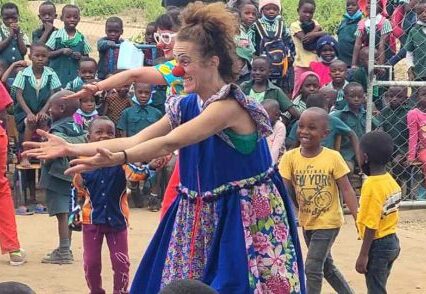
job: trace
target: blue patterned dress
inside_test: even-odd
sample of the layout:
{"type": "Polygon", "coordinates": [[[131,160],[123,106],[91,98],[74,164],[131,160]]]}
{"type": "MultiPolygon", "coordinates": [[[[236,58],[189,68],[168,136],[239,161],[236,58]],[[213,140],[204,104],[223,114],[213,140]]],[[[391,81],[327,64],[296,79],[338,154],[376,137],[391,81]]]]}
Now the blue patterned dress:
{"type": "Polygon", "coordinates": [[[211,103],[221,99],[234,98],[249,112],[257,126],[258,140],[255,150],[248,154],[244,154],[235,149],[231,139],[223,132],[210,137],[199,143],[182,148],[179,153],[181,183],[177,198],[161,222],[141,262],[132,285],[131,294],[156,293],[171,281],[188,278],[201,280],[221,293],[274,293],[278,294],[295,293],[305,293],[302,257],[293,214],[281,177],[272,163],[265,137],[271,130],[267,114],[256,102],[247,99],[238,86],[230,84],[225,86],[200,107],[197,95],[170,97],[167,112],[173,128],[194,118],[211,103]]]}

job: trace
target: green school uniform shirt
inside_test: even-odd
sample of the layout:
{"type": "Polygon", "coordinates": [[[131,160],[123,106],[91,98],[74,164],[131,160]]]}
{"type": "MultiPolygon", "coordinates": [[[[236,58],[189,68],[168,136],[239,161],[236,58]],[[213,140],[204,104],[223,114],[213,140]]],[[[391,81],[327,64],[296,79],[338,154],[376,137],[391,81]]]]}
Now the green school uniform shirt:
{"type": "MultiPolygon", "coordinates": [[[[37,29],[32,32],[32,44],[34,44],[38,43],[43,34],[45,30],[43,26],[41,26],[41,27],[37,29]]],[[[50,33],[48,39],[49,39],[53,32],[58,30],[58,29],[54,27],[52,31],[50,33]]]]}
{"type": "MultiPolygon", "coordinates": [[[[290,100],[281,89],[268,80],[268,83],[266,89],[264,93],[263,99],[261,99],[260,104],[263,100],[270,99],[275,100],[279,102],[280,107],[280,111],[283,112],[287,111],[289,108],[293,106],[293,104],[290,100]]],[[[240,86],[240,87],[244,94],[249,95],[250,95],[251,91],[252,91],[253,83],[252,81],[246,81],[248,82],[243,82],[240,86]]]]}
{"type": "Polygon", "coordinates": [[[157,109],[149,105],[143,106],[136,104],[128,108],[123,111],[120,117],[117,125],[117,129],[125,131],[127,136],[132,136],[136,134],[145,128],[156,122],[162,118],[162,113],[157,109]]]}
{"type": "MultiPolygon", "coordinates": [[[[85,37],[78,31],[75,34],[72,38],[69,37],[65,29],[63,28],[52,33],[49,39],[46,43],[47,47],[54,51],[59,49],[68,48],[83,55],[87,55],[91,52],[91,48],[85,37]]],[[[67,83],[75,79],[78,75],[79,60],[76,59],[71,56],[64,55],[60,55],[56,57],[50,58],[49,62],[49,66],[53,68],[57,73],[63,87],[65,87],[67,83]]]]}
{"type": "Polygon", "coordinates": [[[343,60],[350,67],[352,63],[353,52],[354,46],[356,39],[355,33],[357,29],[358,23],[361,19],[361,17],[353,19],[349,19],[348,17],[344,16],[341,22],[337,31],[338,41],[339,55],[339,59],[343,60]]]}
{"type": "MultiPolygon", "coordinates": [[[[0,58],[6,61],[8,65],[10,65],[14,62],[16,61],[23,60],[24,58],[19,49],[18,40],[13,38],[9,43],[0,53],[0,58]]],[[[2,41],[10,36],[10,32],[8,27],[3,23],[2,23],[0,27],[0,40],[2,41]]],[[[30,43],[29,39],[27,35],[21,31],[22,36],[24,44],[29,47],[30,43]]]]}
{"type": "MultiPolygon", "coordinates": [[[[334,149],[335,142],[337,136],[347,137],[352,132],[351,128],[347,125],[340,119],[332,115],[328,115],[329,119],[329,133],[326,138],[321,141],[321,145],[330,149],[334,149]]],[[[297,138],[298,120],[293,126],[288,137],[289,142],[295,144],[298,140],[297,138]]]]}
{"type": "Polygon", "coordinates": [[[384,132],[388,133],[392,137],[394,144],[394,150],[399,154],[406,154],[408,151],[408,136],[409,138],[407,123],[407,115],[408,111],[414,108],[414,101],[410,100],[396,109],[392,109],[388,106],[383,109],[377,119],[379,124],[378,126],[382,128],[384,132]]]}
{"type": "MultiPolygon", "coordinates": [[[[362,106],[358,114],[351,111],[348,105],[341,110],[335,111],[331,115],[336,117],[345,123],[348,127],[354,131],[358,138],[365,134],[366,130],[366,110],[362,106]]],[[[340,152],[346,161],[355,161],[355,153],[352,146],[351,142],[349,138],[346,137],[342,139],[341,149],[340,152]]],[[[373,117],[372,129],[376,128],[378,124],[376,119],[373,117]]]]}
{"type": "MultiPolygon", "coordinates": [[[[56,45],[56,39],[58,38],[63,42],[71,41],[74,37],[75,38],[78,33],[81,34],[79,31],[76,31],[76,35],[72,38],[69,37],[68,34],[64,28],[62,28],[52,32],[52,33],[50,37],[46,43],[46,46],[53,50],[57,50],[56,45]]],[[[84,36],[82,39],[83,43],[83,54],[89,54],[92,50],[90,45],[84,36]]]]}
{"type": "MultiPolygon", "coordinates": [[[[24,90],[25,82],[25,77],[28,77],[31,85],[35,90],[37,86],[36,78],[33,72],[32,66],[28,66],[28,67],[18,73],[13,83],[12,87],[17,88],[24,90]]],[[[62,87],[59,79],[56,73],[49,67],[45,66],[42,74],[40,84],[40,89],[46,86],[49,76],[51,76],[51,81],[50,90],[56,90],[62,87]]]]}
{"type": "Polygon", "coordinates": [[[425,34],[426,27],[422,25],[417,24],[409,31],[408,39],[405,45],[405,49],[409,52],[412,52],[413,54],[414,71],[416,79],[421,79],[426,77],[426,48],[425,50],[426,42],[426,32],[425,34]]]}
{"type": "MultiPolygon", "coordinates": [[[[17,89],[21,89],[23,98],[26,104],[31,110],[33,114],[37,114],[46,104],[51,95],[62,87],[57,75],[50,67],[44,67],[44,69],[40,79],[37,80],[33,72],[32,66],[29,66],[17,74],[11,89],[11,94],[16,100],[16,93],[17,89]]],[[[26,114],[19,103],[15,103],[14,110],[14,117],[19,132],[23,132],[25,128],[24,121],[26,114]]]]}
{"type": "MultiPolygon", "coordinates": [[[[40,187],[59,193],[57,194],[69,194],[71,188],[72,176],[64,175],[64,171],[69,167],[69,161],[67,157],[63,157],[52,160],[47,160],[42,167],[41,172],[40,187]]],[[[74,122],[72,117],[67,117],[54,122],[51,127],[50,133],[59,136],[68,142],[73,144],[85,142],[85,135],[82,128],[74,122]]]]}

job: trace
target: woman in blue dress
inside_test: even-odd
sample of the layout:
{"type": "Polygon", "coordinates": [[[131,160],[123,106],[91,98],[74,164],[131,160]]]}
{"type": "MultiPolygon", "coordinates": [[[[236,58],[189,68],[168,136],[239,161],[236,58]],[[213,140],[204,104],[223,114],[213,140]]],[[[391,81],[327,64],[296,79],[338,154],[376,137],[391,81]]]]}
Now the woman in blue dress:
{"type": "Polygon", "coordinates": [[[167,103],[167,113],[161,120],[132,137],[85,144],[71,145],[50,134],[40,131],[49,141],[42,143],[31,143],[32,150],[26,154],[44,159],[59,156],[92,156],[88,158],[74,160],[68,173],[79,172],[106,166],[113,166],[127,162],[145,161],[166,155],[179,148],[181,181],[177,198],[161,222],[143,258],[132,284],[131,293],[155,293],[172,281],[180,279],[199,279],[221,293],[305,293],[302,258],[291,206],[280,176],[272,162],[265,138],[271,131],[268,116],[261,106],[244,95],[238,86],[232,83],[237,78],[234,70],[235,46],[233,40],[237,26],[234,21],[234,17],[221,2],[207,5],[197,2],[188,6],[182,13],[183,24],[176,37],[174,53],[178,65],[183,69],[184,91],[191,94],[184,96],[171,96],[167,103]]]}

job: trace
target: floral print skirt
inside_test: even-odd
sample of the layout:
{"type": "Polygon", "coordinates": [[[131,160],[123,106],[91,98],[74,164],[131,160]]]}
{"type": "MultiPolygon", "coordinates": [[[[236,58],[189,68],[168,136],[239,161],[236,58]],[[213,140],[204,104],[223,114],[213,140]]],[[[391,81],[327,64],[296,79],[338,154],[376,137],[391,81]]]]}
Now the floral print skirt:
{"type": "Polygon", "coordinates": [[[258,178],[254,178],[228,184],[200,196],[181,187],[176,210],[176,215],[161,278],[161,288],[174,280],[191,278],[201,280],[209,284],[221,293],[275,293],[279,294],[300,293],[299,272],[294,239],[290,233],[287,211],[282,198],[272,179],[266,174],[258,178]],[[229,270],[229,278],[216,278],[215,274],[225,276],[221,272],[229,270]],[[248,284],[244,288],[233,280],[243,276],[241,283],[248,284]],[[232,252],[220,252],[229,248],[232,252]],[[243,255],[245,260],[237,258],[243,255]],[[225,232],[232,232],[231,236],[225,232]],[[229,219],[228,223],[224,220],[229,219]]]}

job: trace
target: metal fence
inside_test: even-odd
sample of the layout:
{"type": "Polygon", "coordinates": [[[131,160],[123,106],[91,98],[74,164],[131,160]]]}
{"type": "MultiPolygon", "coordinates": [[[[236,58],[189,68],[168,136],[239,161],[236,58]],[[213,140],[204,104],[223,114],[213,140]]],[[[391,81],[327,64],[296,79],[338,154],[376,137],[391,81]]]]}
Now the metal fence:
{"type": "MultiPolygon", "coordinates": [[[[410,27],[405,21],[408,13],[413,16],[421,6],[409,6],[416,1],[409,1],[401,7],[391,3],[386,7],[386,11],[393,13],[398,9],[397,13],[403,12],[404,17],[400,24],[405,32],[397,37],[394,17],[392,31],[386,38],[385,45],[391,49],[393,41],[396,45],[392,54],[394,58],[399,53],[401,59],[395,66],[393,58],[380,58],[380,54],[386,54],[380,46],[380,39],[376,36],[381,33],[380,21],[382,17],[377,12],[381,10],[381,1],[371,0],[370,5],[370,23],[368,73],[367,112],[366,131],[368,132],[374,129],[381,129],[391,135],[395,144],[393,160],[389,165],[389,171],[402,187],[404,204],[410,206],[426,205],[426,184],[425,180],[426,172],[426,159],[422,157],[426,147],[423,142],[426,138],[426,114],[422,115],[423,111],[421,105],[426,93],[421,87],[426,87],[426,64],[419,66],[423,61],[421,57],[426,48],[426,36],[423,32],[423,36],[417,32],[426,30],[413,22],[410,27]],[[385,64],[378,62],[379,59],[386,60],[385,64]]],[[[421,4],[424,8],[426,4],[421,4]]]]}

